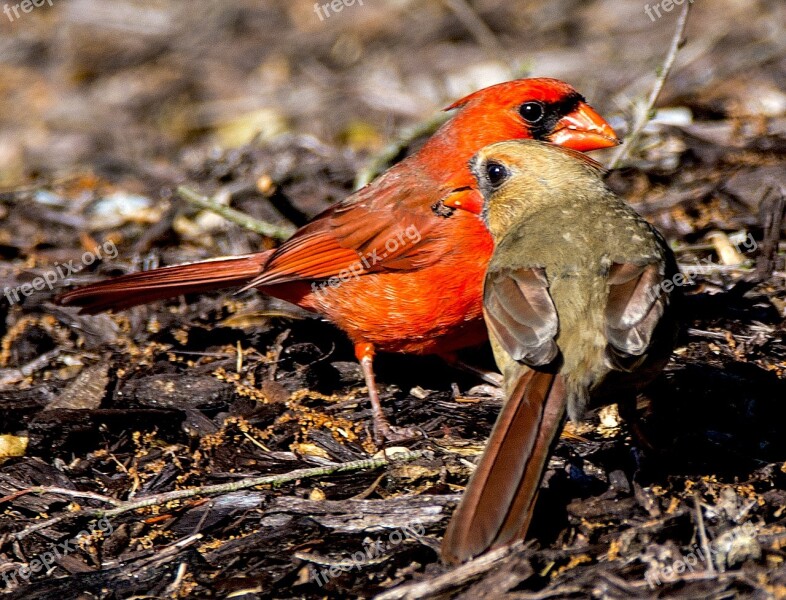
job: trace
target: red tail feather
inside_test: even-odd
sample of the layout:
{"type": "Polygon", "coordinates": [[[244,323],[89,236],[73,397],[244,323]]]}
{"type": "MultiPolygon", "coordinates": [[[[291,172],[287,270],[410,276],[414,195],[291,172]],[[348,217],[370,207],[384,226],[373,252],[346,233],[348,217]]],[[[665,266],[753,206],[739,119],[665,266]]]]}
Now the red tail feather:
{"type": "Polygon", "coordinates": [[[82,313],[92,314],[111,309],[123,309],[153,301],[166,299],[185,294],[207,292],[225,288],[241,286],[260,274],[272,251],[267,252],[205,261],[134,273],[75,289],[59,296],[56,300],[58,304],[80,306],[82,313]]]}

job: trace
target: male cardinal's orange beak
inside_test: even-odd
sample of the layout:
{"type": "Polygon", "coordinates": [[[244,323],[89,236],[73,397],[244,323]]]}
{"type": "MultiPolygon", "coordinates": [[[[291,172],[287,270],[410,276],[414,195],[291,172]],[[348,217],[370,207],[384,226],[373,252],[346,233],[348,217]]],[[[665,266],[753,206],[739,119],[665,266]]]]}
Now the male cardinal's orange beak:
{"type": "Polygon", "coordinates": [[[580,102],[575,110],[558,121],[554,131],[545,138],[555,144],[582,152],[598,149],[612,147],[618,145],[620,141],[611,126],[596,112],[584,102],[580,102]]]}

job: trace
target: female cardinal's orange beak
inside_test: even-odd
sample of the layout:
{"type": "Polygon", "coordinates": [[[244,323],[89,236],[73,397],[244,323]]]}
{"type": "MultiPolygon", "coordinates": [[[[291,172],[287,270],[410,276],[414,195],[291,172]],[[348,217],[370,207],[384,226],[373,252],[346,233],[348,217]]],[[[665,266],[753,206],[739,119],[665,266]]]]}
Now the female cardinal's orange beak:
{"type": "Polygon", "coordinates": [[[611,126],[596,112],[584,102],[580,102],[575,110],[558,121],[553,133],[546,136],[547,140],[557,145],[583,152],[598,149],[612,147],[618,145],[620,141],[611,126]]]}

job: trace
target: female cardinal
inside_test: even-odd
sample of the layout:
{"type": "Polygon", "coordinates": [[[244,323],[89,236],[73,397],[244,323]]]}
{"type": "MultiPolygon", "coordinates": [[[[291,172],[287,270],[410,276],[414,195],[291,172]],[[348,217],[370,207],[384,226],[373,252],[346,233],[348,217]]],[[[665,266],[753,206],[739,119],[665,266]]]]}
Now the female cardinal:
{"type": "Polygon", "coordinates": [[[455,563],[525,536],[544,469],[567,414],[578,420],[589,400],[620,400],[619,395],[634,394],[652,380],[666,363],[674,345],[675,324],[670,285],[660,285],[677,274],[676,260],[660,234],[604,185],[599,164],[581,154],[531,140],[496,143],[481,150],[470,164],[484,197],[482,216],[496,244],[484,281],[484,315],[497,364],[504,375],[507,400],[497,420],[481,460],[448,527],[441,547],[445,561],[455,563]]]}
{"type": "Polygon", "coordinates": [[[384,417],[375,384],[372,363],[375,350],[440,355],[449,359],[455,350],[481,343],[486,339],[481,303],[482,280],[492,249],[492,240],[477,215],[483,205],[467,165],[473,154],[488,143],[517,138],[534,138],[582,151],[617,145],[616,134],[570,85],[557,80],[541,78],[511,81],[480,90],[447,107],[458,111],[419,150],[358,191],[316,217],[276,250],[136,273],[70,291],[59,298],[61,304],[82,306],[87,313],[123,308],[180,295],[236,286],[252,287],[323,315],[350,335],[370,393],[376,435],[393,440],[399,437],[384,417]]]}

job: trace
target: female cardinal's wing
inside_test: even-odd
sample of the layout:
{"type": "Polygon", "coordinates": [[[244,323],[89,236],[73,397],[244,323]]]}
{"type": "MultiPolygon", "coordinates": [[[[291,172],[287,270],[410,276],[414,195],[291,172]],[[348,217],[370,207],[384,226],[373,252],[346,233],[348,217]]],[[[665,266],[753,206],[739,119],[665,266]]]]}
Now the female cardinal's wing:
{"type": "Polygon", "coordinates": [[[353,269],[360,273],[381,271],[386,269],[407,270],[423,268],[441,259],[451,248],[449,237],[444,232],[448,220],[477,221],[476,216],[464,211],[440,213],[431,206],[438,204],[441,195],[449,195],[450,191],[439,193],[439,186],[426,177],[415,176],[405,161],[353,195],[324,212],[302,228],[273,254],[261,275],[249,283],[248,287],[283,283],[294,280],[331,278],[344,271],[353,269]]]}
{"type": "Polygon", "coordinates": [[[651,344],[654,332],[666,310],[670,296],[661,289],[660,284],[664,279],[663,264],[658,262],[643,264],[627,263],[613,263],[609,272],[609,294],[605,313],[607,338],[606,357],[612,367],[618,370],[627,371],[635,369],[644,359],[651,344]]]}
{"type": "Polygon", "coordinates": [[[548,280],[544,269],[536,267],[511,269],[490,270],[487,275],[484,287],[484,303],[487,325],[498,343],[513,359],[529,366],[541,366],[549,363],[556,357],[558,350],[555,340],[559,325],[558,315],[549,291],[548,280]]]}
{"type": "MultiPolygon", "coordinates": [[[[506,371],[506,376],[515,378],[505,383],[510,392],[495,424],[485,450],[443,538],[442,550],[444,559],[450,563],[462,562],[489,549],[507,544],[526,535],[540,483],[551,449],[561,430],[566,406],[566,393],[562,377],[552,369],[534,370],[522,366],[513,371],[506,371]]],[[[555,340],[558,329],[558,316],[548,288],[548,281],[542,268],[505,268],[497,270],[492,267],[485,280],[484,309],[491,336],[515,360],[530,365],[546,365],[556,358],[558,349],[555,340]]]]}

